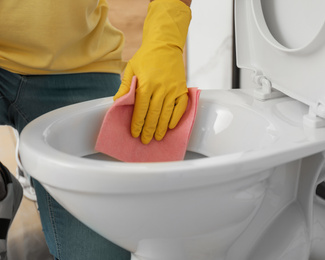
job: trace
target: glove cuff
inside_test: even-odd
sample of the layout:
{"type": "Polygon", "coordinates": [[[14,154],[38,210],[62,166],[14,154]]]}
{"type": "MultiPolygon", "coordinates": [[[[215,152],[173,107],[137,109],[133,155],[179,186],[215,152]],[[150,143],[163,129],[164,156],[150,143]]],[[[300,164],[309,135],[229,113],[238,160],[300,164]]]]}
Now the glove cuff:
{"type": "Polygon", "coordinates": [[[155,0],[150,3],[148,8],[148,12],[144,23],[143,32],[143,44],[155,42],[157,44],[161,43],[176,46],[183,50],[186,41],[188,30],[189,25],[191,20],[191,10],[186,4],[179,0],[155,0]]]}

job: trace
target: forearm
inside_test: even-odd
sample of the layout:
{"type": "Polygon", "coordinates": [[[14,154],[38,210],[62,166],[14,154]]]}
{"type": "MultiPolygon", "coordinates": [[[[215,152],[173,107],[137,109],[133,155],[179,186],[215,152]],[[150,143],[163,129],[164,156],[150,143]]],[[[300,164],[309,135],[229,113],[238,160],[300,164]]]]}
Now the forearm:
{"type": "MultiPolygon", "coordinates": [[[[193,0],[178,0],[181,1],[187,5],[190,6],[192,1],[193,0]]],[[[150,0],[150,2],[151,2],[155,0],[150,0]]]]}

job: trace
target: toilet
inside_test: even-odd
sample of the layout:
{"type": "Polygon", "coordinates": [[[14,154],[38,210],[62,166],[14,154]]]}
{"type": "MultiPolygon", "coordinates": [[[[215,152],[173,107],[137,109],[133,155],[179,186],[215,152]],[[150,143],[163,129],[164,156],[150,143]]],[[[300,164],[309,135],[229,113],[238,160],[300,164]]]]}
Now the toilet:
{"type": "Polygon", "coordinates": [[[325,180],[324,160],[325,152],[325,30],[324,1],[264,0],[237,0],[235,8],[236,24],[236,45],[238,66],[252,71],[252,88],[227,90],[202,90],[199,102],[197,115],[184,161],[153,163],[123,163],[95,151],[94,147],[101,123],[107,110],[113,103],[112,98],[99,99],[77,104],[53,111],[38,118],[29,124],[21,134],[19,151],[23,167],[33,178],[37,179],[56,200],[77,218],[104,237],[132,252],[132,260],[325,260],[325,201],[315,195],[316,186],[325,180]]]}

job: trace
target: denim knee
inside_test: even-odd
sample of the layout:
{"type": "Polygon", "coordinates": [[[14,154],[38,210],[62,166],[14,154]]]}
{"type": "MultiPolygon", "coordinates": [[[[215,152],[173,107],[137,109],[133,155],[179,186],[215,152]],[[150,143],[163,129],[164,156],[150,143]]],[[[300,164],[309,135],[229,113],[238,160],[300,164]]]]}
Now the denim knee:
{"type": "Polygon", "coordinates": [[[39,198],[38,203],[41,214],[41,219],[47,243],[51,254],[56,258],[60,260],[130,260],[131,256],[129,252],[107,240],[86,226],[68,212],[50,196],[38,181],[33,180],[36,193],[38,198],[39,198]]]}

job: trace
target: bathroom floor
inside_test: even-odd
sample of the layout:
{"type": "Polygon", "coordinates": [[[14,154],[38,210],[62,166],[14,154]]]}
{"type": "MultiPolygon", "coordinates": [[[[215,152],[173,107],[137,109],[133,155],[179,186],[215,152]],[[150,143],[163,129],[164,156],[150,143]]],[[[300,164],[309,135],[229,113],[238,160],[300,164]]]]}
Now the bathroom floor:
{"type": "MultiPolygon", "coordinates": [[[[36,203],[24,197],[10,230],[8,238],[8,254],[9,260],[51,260],[53,259],[48,250],[42,230],[36,203]]],[[[125,48],[123,54],[123,60],[129,60],[132,56],[141,45],[143,23],[146,13],[149,0],[107,0],[110,6],[110,20],[115,26],[123,31],[125,35],[125,48]]],[[[14,134],[10,127],[0,126],[0,161],[15,175],[16,171],[15,150],[16,142],[14,134]]]]}

